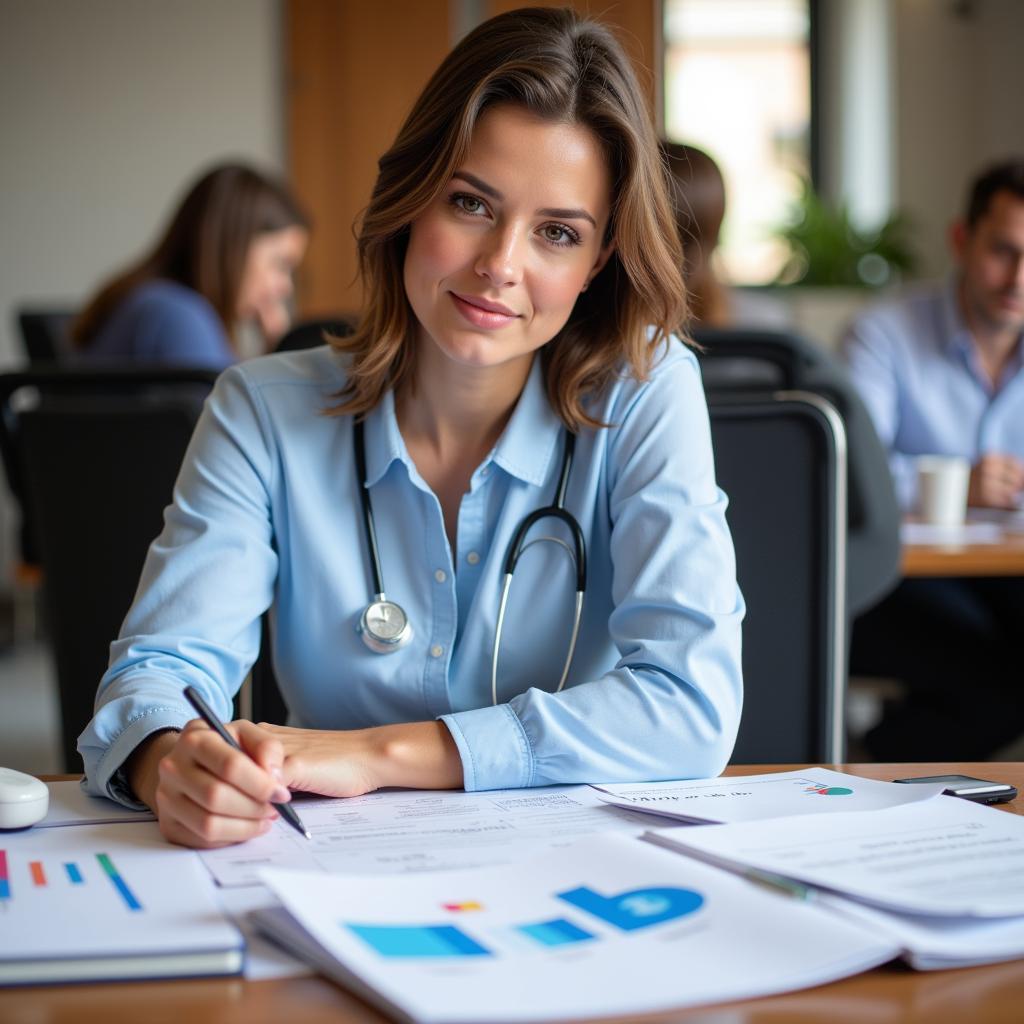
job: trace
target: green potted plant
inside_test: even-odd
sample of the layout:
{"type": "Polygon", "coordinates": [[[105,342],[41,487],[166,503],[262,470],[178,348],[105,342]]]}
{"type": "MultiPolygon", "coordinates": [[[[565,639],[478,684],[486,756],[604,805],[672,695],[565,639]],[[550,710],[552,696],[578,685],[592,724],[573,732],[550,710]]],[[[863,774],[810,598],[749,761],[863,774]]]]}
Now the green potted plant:
{"type": "Polygon", "coordinates": [[[778,230],[778,236],[788,248],[789,255],[775,283],[783,285],[829,286],[875,288],[891,284],[904,273],[913,270],[916,261],[909,241],[910,225],[905,215],[896,212],[875,230],[865,230],[852,223],[846,203],[831,205],[818,196],[809,182],[805,180],[791,221],[778,230]]]}
{"type": "Polygon", "coordinates": [[[830,349],[836,349],[848,323],[872,297],[872,293],[898,282],[903,275],[912,272],[916,262],[910,241],[911,225],[905,215],[897,212],[872,231],[853,224],[846,203],[830,204],[817,195],[810,183],[805,181],[791,219],[775,233],[787,248],[787,257],[776,279],[777,294],[786,302],[794,328],[830,349]]]}

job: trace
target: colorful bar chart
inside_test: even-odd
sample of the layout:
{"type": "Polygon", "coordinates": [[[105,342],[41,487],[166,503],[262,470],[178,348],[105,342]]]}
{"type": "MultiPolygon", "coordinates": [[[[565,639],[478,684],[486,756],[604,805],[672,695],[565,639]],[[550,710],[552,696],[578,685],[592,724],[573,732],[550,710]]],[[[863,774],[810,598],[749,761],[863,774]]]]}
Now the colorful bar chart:
{"type": "Polygon", "coordinates": [[[7,855],[5,850],[0,849],[0,900],[9,900],[11,897],[11,890],[8,869],[7,855]]]}
{"type": "Polygon", "coordinates": [[[386,957],[418,958],[488,956],[491,952],[459,929],[449,925],[432,926],[376,925],[347,924],[346,927],[379,954],[386,957]]]}
{"type": "Polygon", "coordinates": [[[135,911],[141,911],[143,907],[116,868],[108,854],[104,853],[97,853],[96,859],[130,910],[135,911]]]}
{"type": "Polygon", "coordinates": [[[540,944],[547,947],[564,945],[593,939],[596,937],[566,919],[553,919],[548,921],[518,926],[518,930],[540,944]]]}

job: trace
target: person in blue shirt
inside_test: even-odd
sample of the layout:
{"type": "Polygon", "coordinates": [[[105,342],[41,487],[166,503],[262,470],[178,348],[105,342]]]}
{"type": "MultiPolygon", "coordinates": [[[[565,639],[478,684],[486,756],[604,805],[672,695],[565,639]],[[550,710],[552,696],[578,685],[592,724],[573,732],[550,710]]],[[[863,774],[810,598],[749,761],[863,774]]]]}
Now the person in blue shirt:
{"type": "Polygon", "coordinates": [[[288,301],[293,291],[292,273],[304,255],[308,240],[308,220],[287,188],[250,166],[231,163],[212,167],[190,187],[153,251],[103,286],[71,325],[75,362],[81,365],[154,364],[222,369],[238,360],[237,333],[242,323],[254,324],[270,349],[289,327],[288,301]]]}
{"type": "Polygon", "coordinates": [[[366,305],[355,333],[326,347],[250,360],[222,374],[197,427],[169,508],[98,692],[96,715],[79,740],[90,792],[155,809],[166,838],[196,848],[238,842],[266,831],[289,788],[344,798],[388,786],[483,789],[717,775],[730,757],[741,712],[740,628],[743,611],[722,494],[715,482],[708,418],[696,359],[672,333],[685,318],[678,243],[656,140],[629,59],[607,29],[568,10],[534,9],[497,16],[468,35],[438,68],[385,156],[357,238],[366,305]],[[193,717],[181,689],[191,683],[223,718],[258,651],[261,613],[270,608],[275,670],[290,714],[287,727],[238,721],[229,726],[248,756],[232,749],[193,717]],[[510,584],[505,560],[520,551],[510,584]]]}
{"type": "MultiPolygon", "coordinates": [[[[951,237],[957,272],[941,286],[925,287],[866,311],[850,328],[843,345],[850,371],[889,453],[893,479],[904,510],[914,512],[917,500],[916,457],[929,454],[959,455],[971,461],[968,505],[981,508],[1015,509],[1024,498],[1024,159],[1017,158],[988,167],[972,182],[964,215],[952,226],[951,237]]],[[[981,760],[1020,735],[1024,718],[1024,696],[1019,685],[1018,629],[1024,612],[1024,583],[1014,578],[909,579],[857,623],[852,638],[851,669],[855,672],[896,676],[910,685],[909,699],[888,711],[866,738],[870,753],[881,760],[981,760]]]]}

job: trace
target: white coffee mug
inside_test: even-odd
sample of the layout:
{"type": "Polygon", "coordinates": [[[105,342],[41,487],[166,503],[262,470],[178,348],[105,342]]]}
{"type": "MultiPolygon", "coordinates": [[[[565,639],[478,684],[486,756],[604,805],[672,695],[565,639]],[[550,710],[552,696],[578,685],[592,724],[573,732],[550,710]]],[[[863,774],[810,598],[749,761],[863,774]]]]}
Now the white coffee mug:
{"type": "Polygon", "coordinates": [[[962,524],[965,516],[971,464],[967,458],[959,456],[927,455],[916,458],[918,486],[918,511],[923,521],[936,525],[951,526],[962,524]]]}

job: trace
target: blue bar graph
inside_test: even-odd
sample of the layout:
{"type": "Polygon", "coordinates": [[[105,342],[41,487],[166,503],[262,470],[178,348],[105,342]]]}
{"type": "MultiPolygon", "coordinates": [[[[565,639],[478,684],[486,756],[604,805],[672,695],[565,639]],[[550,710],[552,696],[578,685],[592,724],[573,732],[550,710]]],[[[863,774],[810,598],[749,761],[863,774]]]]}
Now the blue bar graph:
{"type": "Polygon", "coordinates": [[[429,926],[403,926],[344,924],[348,929],[384,957],[424,958],[479,956],[490,956],[491,952],[461,930],[451,925],[429,926]]]}
{"type": "Polygon", "coordinates": [[[116,889],[122,897],[130,910],[139,912],[143,909],[141,904],[137,899],[114,865],[108,854],[104,853],[98,853],[96,858],[116,889]]]}
{"type": "Polygon", "coordinates": [[[84,879],[77,864],[70,862],[64,864],[65,869],[70,882],[73,884],[84,884],[84,879]]]}
{"type": "Polygon", "coordinates": [[[595,939],[594,936],[566,919],[553,919],[548,921],[518,926],[518,930],[540,944],[546,946],[557,946],[595,939]]]}

